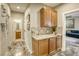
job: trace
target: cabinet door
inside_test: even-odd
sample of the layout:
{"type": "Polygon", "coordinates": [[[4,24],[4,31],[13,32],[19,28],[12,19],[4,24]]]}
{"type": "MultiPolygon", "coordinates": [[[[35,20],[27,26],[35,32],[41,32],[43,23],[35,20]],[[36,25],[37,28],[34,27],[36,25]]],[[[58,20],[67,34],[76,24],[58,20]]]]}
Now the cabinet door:
{"type": "Polygon", "coordinates": [[[47,7],[46,8],[42,8],[40,11],[40,26],[42,27],[47,26],[51,26],[51,9],[47,7]]]}
{"type": "Polygon", "coordinates": [[[54,37],[52,38],[50,38],[49,43],[49,53],[56,51],[56,38],[54,37]]]}
{"type": "Polygon", "coordinates": [[[52,26],[57,26],[57,12],[54,10],[53,9],[51,13],[51,17],[52,21],[51,19],[52,23],[52,26]]]}
{"type": "Polygon", "coordinates": [[[46,55],[44,56],[48,55],[48,39],[43,39],[45,40],[40,40],[39,43],[39,56],[43,56],[46,55]]]}
{"type": "Polygon", "coordinates": [[[45,23],[46,26],[51,26],[51,9],[50,8],[46,8],[46,12],[45,23]]]}
{"type": "Polygon", "coordinates": [[[57,12],[53,9],[49,8],[51,7],[45,7],[47,8],[42,8],[40,11],[40,25],[41,27],[46,26],[51,26],[49,27],[53,26],[56,26],[57,24],[57,12]]]}
{"type": "Polygon", "coordinates": [[[21,32],[16,32],[16,39],[21,39],[21,32]]]}
{"type": "Polygon", "coordinates": [[[41,27],[45,26],[45,17],[46,13],[45,15],[45,9],[43,7],[40,11],[40,25],[41,27]]]}
{"type": "Polygon", "coordinates": [[[59,36],[57,38],[57,50],[61,50],[62,46],[62,38],[63,37],[59,36]]]}

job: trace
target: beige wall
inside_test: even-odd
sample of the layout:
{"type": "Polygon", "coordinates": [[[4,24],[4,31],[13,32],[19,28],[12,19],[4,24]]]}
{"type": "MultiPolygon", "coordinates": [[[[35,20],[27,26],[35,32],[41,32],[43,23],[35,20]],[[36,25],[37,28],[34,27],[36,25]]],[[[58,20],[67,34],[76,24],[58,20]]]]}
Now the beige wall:
{"type": "Polygon", "coordinates": [[[30,7],[31,10],[30,11],[31,18],[30,16],[31,22],[31,27],[39,28],[39,13],[40,9],[44,6],[43,5],[39,3],[40,4],[35,3],[37,4],[31,4],[30,7]]]}
{"type": "Polygon", "coordinates": [[[58,26],[62,26],[62,15],[63,13],[71,10],[78,9],[79,5],[78,3],[71,3],[69,4],[64,4],[56,8],[57,12],[58,16],[57,14],[58,18],[58,26]]]}
{"type": "Polygon", "coordinates": [[[75,23],[74,21],[75,29],[78,30],[79,30],[79,17],[78,17],[76,18],[75,19],[75,23]]]}
{"type": "Polygon", "coordinates": [[[24,37],[26,44],[27,47],[30,52],[31,52],[31,46],[32,48],[31,42],[32,44],[31,39],[31,32],[29,31],[27,31],[27,17],[29,13],[30,15],[30,6],[26,11],[24,17],[24,37]]]}
{"type": "Polygon", "coordinates": [[[65,50],[65,19],[63,15],[65,13],[71,11],[75,9],[79,9],[79,4],[75,3],[71,3],[69,4],[63,4],[60,6],[56,8],[57,12],[58,20],[58,27],[60,27],[62,31],[63,35],[63,40],[62,44],[63,48],[62,50],[65,50]]]}
{"type": "MultiPolygon", "coordinates": [[[[1,32],[0,33],[0,56],[1,54],[1,32]]],[[[0,10],[1,8],[1,2],[0,4],[0,10]]],[[[1,28],[0,30],[1,31],[1,28]]]]}

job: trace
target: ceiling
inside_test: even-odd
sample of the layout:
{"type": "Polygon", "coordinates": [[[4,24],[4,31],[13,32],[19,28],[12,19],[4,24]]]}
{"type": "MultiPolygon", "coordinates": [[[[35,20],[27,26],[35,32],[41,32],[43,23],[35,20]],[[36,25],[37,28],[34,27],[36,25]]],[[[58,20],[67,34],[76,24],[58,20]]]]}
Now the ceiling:
{"type": "Polygon", "coordinates": [[[27,3],[11,3],[9,4],[11,11],[17,12],[24,13],[29,4],[27,3]]]}
{"type": "MultiPolygon", "coordinates": [[[[26,8],[28,8],[29,4],[30,3],[9,3],[9,4],[11,11],[23,13],[25,12],[26,8]]],[[[61,3],[43,3],[43,4],[48,6],[55,7],[59,5],[61,3]]]]}
{"type": "Polygon", "coordinates": [[[51,7],[55,7],[61,4],[62,3],[43,3],[46,5],[51,7]]]}

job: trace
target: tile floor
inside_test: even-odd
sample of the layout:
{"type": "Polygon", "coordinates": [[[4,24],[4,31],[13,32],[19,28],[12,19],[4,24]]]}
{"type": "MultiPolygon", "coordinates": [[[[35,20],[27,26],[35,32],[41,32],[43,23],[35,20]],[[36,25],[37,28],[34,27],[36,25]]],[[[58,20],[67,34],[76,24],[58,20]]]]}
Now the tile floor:
{"type": "Polygon", "coordinates": [[[53,56],[79,56],[79,39],[70,37],[66,37],[66,51],[63,51],[59,52],[53,56]]]}
{"type": "MultiPolygon", "coordinates": [[[[79,39],[76,38],[72,38],[72,37],[66,37],[66,51],[61,51],[61,52],[56,53],[55,55],[52,56],[79,56],[79,39]]],[[[11,45],[11,47],[10,46],[8,51],[9,51],[7,54],[8,56],[31,56],[31,54],[29,54],[29,52],[27,51],[27,49],[25,49],[25,44],[24,41],[13,42],[13,44],[11,45]],[[19,54],[15,53],[16,51],[19,52],[20,51],[21,53],[18,53],[19,54]],[[23,54],[20,54],[23,53],[23,54]],[[19,49],[18,49],[19,48],[19,49]],[[22,51],[22,52],[21,51],[22,51]]]]}
{"type": "Polygon", "coordinates": [[[12,43],[8,48],[8,50],[5,55],[10,56],[30,56],[31,55],[27,48],[26,49],[26,45],[25,42],[21,40],[19,40],[12,42],[12,43]]]}

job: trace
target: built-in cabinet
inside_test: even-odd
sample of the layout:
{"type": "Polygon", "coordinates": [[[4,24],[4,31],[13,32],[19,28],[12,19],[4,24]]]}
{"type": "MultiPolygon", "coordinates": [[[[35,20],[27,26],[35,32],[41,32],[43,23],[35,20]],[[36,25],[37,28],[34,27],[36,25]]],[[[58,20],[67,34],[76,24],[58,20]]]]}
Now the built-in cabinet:
{"type": "Polygon", "coordinates": [[[49,54],[53,52],[53,54],[56,50],[56,37],[53,37],[49,39],[49,49],[48,47],[49,51],[49,54]]]}
{"type": "MultiPolygon", "coordinates": [[[[61,50],[62,46],[62,39],[61,35],[54,34],[56,35],[49,38],[41,39],[39,39],[39,40],[35,38],[32,39],[32,51],[33,55],[38,56],[52,55],[61,50]]],[[[56,10],[50,7],[44,6],[46,7],[41,8],[40,11],[40,27],[46,27],[44,26],[52,27],[56,27],[57,25],[57,14],[56,10]]]]}
{"type": "Polygon", "coordinates": [[[41,56],[52,55],[59,51],[61,51],[62,46],[61,48],[62,44],[61,46],[62,42],[61,36],[56,36],[58,37],[53,37],[45,39],[38,40],[34,38],[32,40],[32,51],[34,56],[41,56]]]}
{"type": "Polygon", "coordinates": [[[47,7],[45,7],[41,9],[40,12],[40,27],[48,26],[53,27],[51,26],[56,26],[57,24],[57,13],[53,8],[47,7]]]}
{"type": "Polygon", "coordinates": [[[16,31],[16,35],[15,33],[16,37],[15,39],[21,39],[21,31],[16,31]]]}
{"type": "Polygon", "coordinates": [[[43,56],[48,55],[48,39],[38,40],[37,40],[33,38],[32,43],[32,49],[33,55],[38,56],[43,56]]]}
{"type": "Polygon", "coordinates": [[[60,51],[62,47],[62,36],[57,36],[57,51],[60,51]]]}
{"type": "Polygon", "coordinates": [[[48,47],[49,51],[49,55],[52,55],[58,52],[59,51],[61,51],[62,45],[62,37],[60,36],[56,36],[58,37],[53,37],[49,39],[49,49],[48,47]]]}

